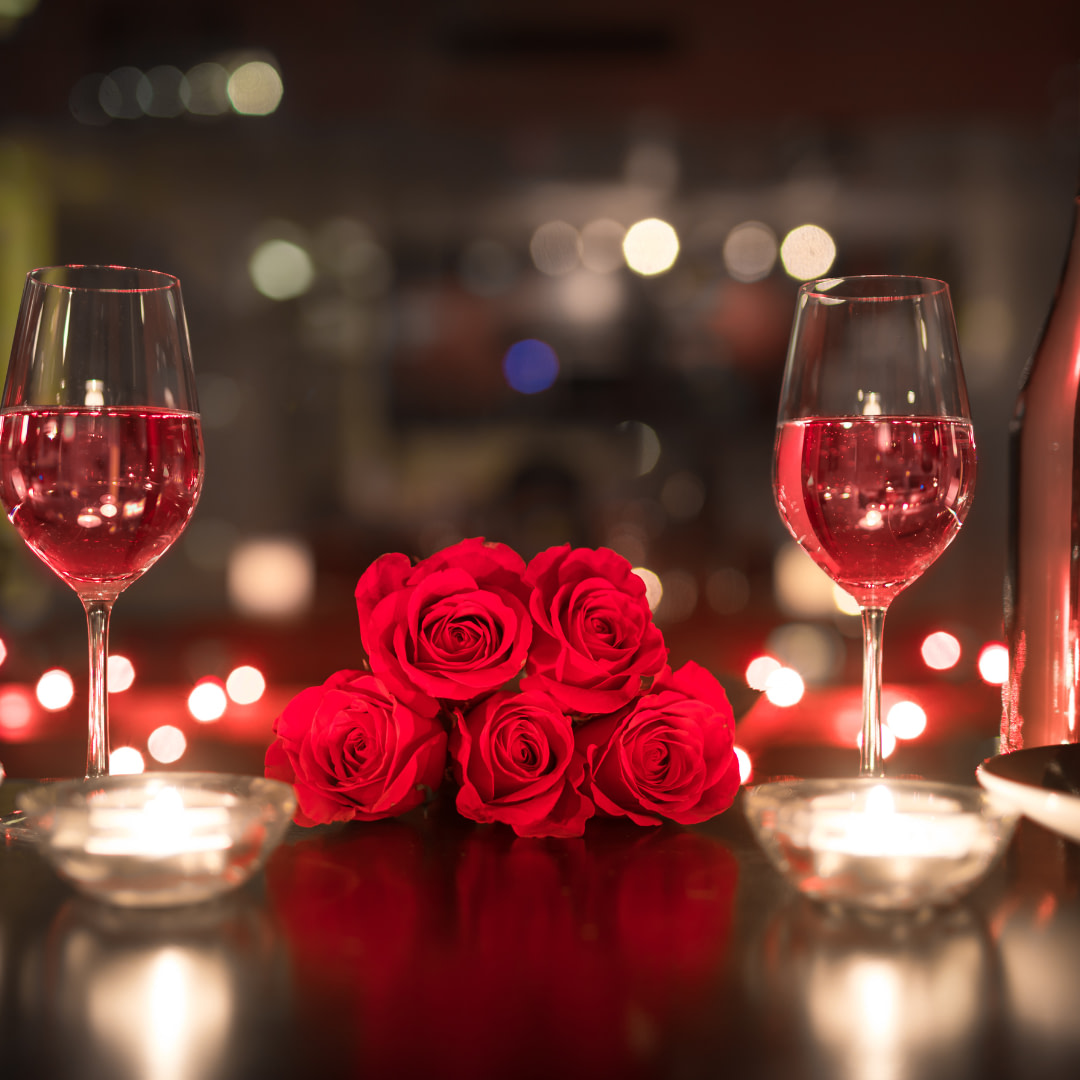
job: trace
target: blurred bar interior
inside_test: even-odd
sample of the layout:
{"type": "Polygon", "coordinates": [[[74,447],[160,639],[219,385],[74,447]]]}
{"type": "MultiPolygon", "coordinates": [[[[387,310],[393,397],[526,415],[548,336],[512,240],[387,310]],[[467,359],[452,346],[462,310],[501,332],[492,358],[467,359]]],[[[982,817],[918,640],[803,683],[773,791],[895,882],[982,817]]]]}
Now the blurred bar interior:
{"type": "MultiPolygon", "coordinates": [[[[361,571],[384,550],[423,555],[469,534],[504,540],[526,556],[555,543],[610,546],[655,575],[656,613],[676,662],[695,658],[725,682],[757,773],[854,767],[860,661],[858,624],[789,542],[772,503],[770,461],[780,376],[798,281],[825,273],[914,273],[945,278],[952,286],[980,453],[975,506],[956,543],[889,612],[885,676],[898,748],[891,771],[970,772],[997,735],[1000,642],[1009,420],[1023,364],[1046,314],[1065,250],[1076,178],[1080,7],[1072,0],[843,9],[815,5],[464,0],[410,3],[264,0],[0,0],[0,350],[6,358],[25,271],[51,262],[110,262],[172,271],[184,283],[209,463],[203,499],[184,538],[116,607],[111,646],[135,672],[129,691],[113,673],[113,741],[147,765],[258,770],[274,716],[293,691],[361,661],[352,590],[361,571]]],[[[0,755],[10,776],[77,774],[85,738],[85,628],[78,602],[5,525],[0,535],[0,755]]]]}

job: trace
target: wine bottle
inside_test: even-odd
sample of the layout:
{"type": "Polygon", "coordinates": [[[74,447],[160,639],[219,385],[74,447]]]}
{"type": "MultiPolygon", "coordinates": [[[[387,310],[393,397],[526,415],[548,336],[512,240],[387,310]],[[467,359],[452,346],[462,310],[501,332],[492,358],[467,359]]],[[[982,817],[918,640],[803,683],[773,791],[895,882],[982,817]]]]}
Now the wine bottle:
{"type": "Polygon", "coordinates": [[[1077,741],[1080,701],[1080,458],[1080,198],[1078,194],[1071,245],[1045,326],[1023,377],[1010,430],[1010,495],[1009,540],[1004,602],[1004,624],[1009,653],[1009,679],[1004,685],[1000,751],[1077,741]]]}

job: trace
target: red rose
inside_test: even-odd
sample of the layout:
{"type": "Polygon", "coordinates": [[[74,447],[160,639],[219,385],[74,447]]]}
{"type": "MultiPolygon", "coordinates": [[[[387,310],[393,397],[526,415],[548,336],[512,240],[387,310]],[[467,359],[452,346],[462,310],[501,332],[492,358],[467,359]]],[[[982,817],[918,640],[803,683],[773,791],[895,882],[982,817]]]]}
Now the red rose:
{"type": "Polygon", "coordinates": [[[529,591],[523,580],[525,561],[509,547],[474,538],[454,545],[413,566],[404,554],[390,554],[379,557],[360,578],[355,592],[363,644],[371,667],[398,699],[433,716],[440,701],[466,702],[502,686],[521,672],[532,638],[532,623],[527,610],[529,591]]]}
{"type": "Polygon", "coordinates": [[[685,825],[704,821],[730,806],[741,784],[733,744],[734,722],[732,710],[721,684],[701,666],[690,661],[673,674],[665,674],[648,694],[617,714],[587,723],[577,731],[578,747],[586,756],[589,779],[586,789],[601,813],[625,815],[639,825],[659,824],[664,817],[685,825]]]}
{"type": "Polygon", "coordinates": [[[459,787],[455,802],[461,815],[479,822],[502,822],[510,825],[519,836],[581,837],[587,819],[595,812],[592,804],[579,790],[584,777],[584,759],[576,752],[572,723],[555,701],[543,694],[502,691],[492,695],[458,719],[450,738],[450,750],[459,787]]]}
{"type": "Polygon", "coordinates": [[[525,579],[535,587],[529,604],[534,622],[534,641],[522,687],[549,692],[565,709],[578,714],[600,714],[614,712],[638,696],[666,667],[667,654],[662,634],[653,623],[642,580],[634,574],[628,561],[609,549],[575,548],[566,545],[541,552],[529,562],[525,579]]]}
{"type": "Polygon", "coordinates": [[[293,698],[274,723],[275,739],[266,752],[265,775],[293,784],[299,802],[294,821],[303,826],[355,820],[371,821],[401,814],[423,802],[425,791],[437,788],[445,771],[447,736],[439,723],[395,700],[377,677],[358,671],[338,671],[320,686],[306,689],[293,698]]]}

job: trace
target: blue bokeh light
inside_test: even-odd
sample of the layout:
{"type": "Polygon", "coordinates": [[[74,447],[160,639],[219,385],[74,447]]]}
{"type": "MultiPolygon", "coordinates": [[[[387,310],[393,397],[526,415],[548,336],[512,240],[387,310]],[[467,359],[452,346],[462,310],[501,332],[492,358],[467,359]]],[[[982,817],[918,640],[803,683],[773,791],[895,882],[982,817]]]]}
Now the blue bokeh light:
{"type": "Polygon", "coordinates": [[[551,387],[559,374],[559,362],[556,353],[548,344],[536,339],[525,339],[514,344],[508,349],[503,359],[503,373],[510,387],[519,392],[527,394],[538,393],[551,387]]]}

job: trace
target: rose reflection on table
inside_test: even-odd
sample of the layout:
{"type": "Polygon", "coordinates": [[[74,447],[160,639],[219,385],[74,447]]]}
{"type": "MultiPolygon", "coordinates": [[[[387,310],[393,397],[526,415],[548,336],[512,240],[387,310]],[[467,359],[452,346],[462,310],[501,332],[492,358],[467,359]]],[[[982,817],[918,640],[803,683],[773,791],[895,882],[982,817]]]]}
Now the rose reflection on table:
{"type": "Polygon", "coordinates": [[[582,840],[521,840],[506,830],[442,822],[436,842],[426,830],[401,821],[315,834],[276,852],[267,869],[269,901],[290,941],[302,1024],[317,1032],[337,1031],[342,1045],[319,1048],[331,1062],[351,1043],[358,1070],[369,1075],[505,1077],[647,1076],[707,1001],[709,984],[718,978],[730,933],[737,864],[730,852],[712,837],[678,829],[643,830],[619,822],[593,830],[582,840]]]}

